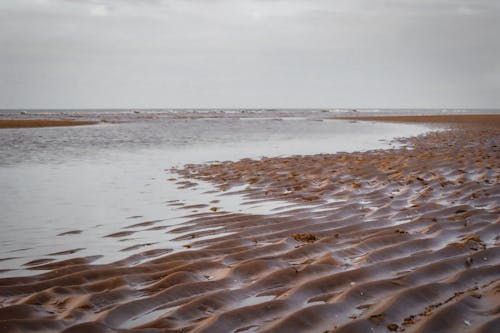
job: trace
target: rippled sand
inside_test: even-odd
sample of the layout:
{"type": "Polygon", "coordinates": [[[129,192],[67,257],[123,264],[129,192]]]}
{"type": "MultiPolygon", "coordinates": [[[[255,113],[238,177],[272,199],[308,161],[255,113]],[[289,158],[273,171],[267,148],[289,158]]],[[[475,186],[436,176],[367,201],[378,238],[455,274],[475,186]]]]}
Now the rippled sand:
{"type": "MultiPolygon", "coordinates": [[[[500,116],[463,119],[459,128],[408,139],[404,148],[347,154],[318,155],[218,163],[210,165],[190,165],[176,171],[188,180],[213,182],[222,192],[236,189],[248,198],[248,203],[277,200],[290,202],[290,207],[259,215],[227,213],[219,209],[216,202],[199,204],[203,211],[170,232],[178,235],[178,240],[186,242],[185,251],[151,250],[108,265],[92,265],[93,257],[33,264],[33,269],[52,270],[39,276],[0,279],[0,327],[3,332],[123,332],[380,332],[395,331],[416,332],[497,332],[500,325],[500,210],[498,206],[500,195],[500,116]]],[[[155,228],[157,221],[133,224],[110,237],[124,238],[138,230],[155,228]]]]}

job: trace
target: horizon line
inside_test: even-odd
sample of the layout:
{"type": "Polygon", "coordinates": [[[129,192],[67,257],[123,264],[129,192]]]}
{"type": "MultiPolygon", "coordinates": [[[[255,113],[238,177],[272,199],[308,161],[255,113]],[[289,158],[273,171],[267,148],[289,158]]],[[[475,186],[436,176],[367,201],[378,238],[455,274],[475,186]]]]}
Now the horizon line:
{"type": "Polygon", "coordinates": [[[53,110],[61,111],[66,110],[145,110],[253,110],[264,110],[268,111],[275,110],[319,110],[323,111],[348,110],[354,111],[359,110],[500,110],[500,106],[496,107],[113,107],[109,108],[103,107],[93,107],[77,108],[73,107],[63,108],[58,107],[56,108],[45,108],[47,107],[35,108],[31,107],[27,108],[0,108],[0,111],[6,111],[53,110]]]}

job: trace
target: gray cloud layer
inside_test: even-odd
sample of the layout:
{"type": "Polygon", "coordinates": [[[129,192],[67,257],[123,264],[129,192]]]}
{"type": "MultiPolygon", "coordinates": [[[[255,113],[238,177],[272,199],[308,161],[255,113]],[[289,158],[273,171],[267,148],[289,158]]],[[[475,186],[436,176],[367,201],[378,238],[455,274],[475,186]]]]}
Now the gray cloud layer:
{"type": "Polygon", "coordinates": [[[434,0],[369,0],[237,0],[5,0],[0,3],[0,108],[129,107],[500,107],[500,39],[496,35],[500,28],[500,5],[497,1],[434,0]]]}

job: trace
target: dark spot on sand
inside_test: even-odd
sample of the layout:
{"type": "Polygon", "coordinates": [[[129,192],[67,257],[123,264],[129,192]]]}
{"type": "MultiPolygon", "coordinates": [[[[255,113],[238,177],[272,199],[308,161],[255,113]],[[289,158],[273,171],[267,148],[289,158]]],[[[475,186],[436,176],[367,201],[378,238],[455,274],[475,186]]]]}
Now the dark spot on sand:
{"type": "Polygon", "coordinates": [[[47,254],[53,256],[65,255],[72,254],[78,252],[82,250],[84,250],[84,248],[78,248],[74,249],[58,252],[47,254]]]}
{"type": "Polygon", "coordinates": [[[74,235],[79,234],[83,232],[82,230],[71,230],[73,231],[69,231],[58,234],[57,236],[74,235]]]}
{"type": "Polygon", "coordinates": [[[415,316],[413,315],[411,315],[405,318],[404,319],[403,324],[404,326],[413,325],[415,322],[415,316]]]}
{"type": "Polygon", "coordinates": [[[23,264],[23,266],[34,266],[48,263],[56,260],[55,259],[45,258],[44,258],[42,259],[33,260],[27,263],[23,264]]]}
{"type": "Polygon", "coordinates": [[[392,323],[388,325],[387,326],[388,330],[391,331],[397,331],[399,327],[397,324],[393,323],[392,323]]]}
{"type": "Polygon", "coordinates": [[[157,242],[154,242],[150,243],[146,243],[134,245],[120,250],[122,252],[124,252],[138,249],[143,247],[150,246],[156,244],[157,244],[157,242]]]}
{"type": "Polygon", "coordinates": [[[122,231],[120,232],[119,232],[111,234],[104,236],[105,237],[123,237],[128,236],[136,232],[132,231],[122,231]]]}
{"type": "Polygon", "coordinates": [[[378,325],[382,323],[384,319],[384,314],[377,314],[375,315],[371,315],[369,318],[370,321],[378,325]]]}
{"type": "Polygon", "coordinates": [[[163,221],[161,220],[158,220],[154,221],[148,221],[135,224],[124,227],[128,229],[130,228],[143,227],[145,227],[150,226],[158,222],[163,221]]]}
{"type": "Polygon", "coordinates": [[[318,240],[319,238],[314,235],[310,233],[296,233],[298,234],[293,234],[292,237],[297,241],[303,242],[312,243],[318,240]]]}

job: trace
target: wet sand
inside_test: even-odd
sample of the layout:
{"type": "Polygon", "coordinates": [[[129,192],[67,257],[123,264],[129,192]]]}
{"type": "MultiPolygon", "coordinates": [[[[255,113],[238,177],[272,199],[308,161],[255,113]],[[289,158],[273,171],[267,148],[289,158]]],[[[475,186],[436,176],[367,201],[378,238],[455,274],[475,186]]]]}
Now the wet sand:
{"type": "MultiPolygon", "coordinates": [[[[407,145],[399,149],[277,158],[187,166],[175,171],[189,181],[210,181],[228,196],[233,191],[246,195],[249,204],[273,200],[288,201],[291,207],[259,215],[231,213],[219,209],[216,203],[199,203],[200,212],[170,232],[186,243],[185,251],[151,250],[108,265],[92,265],[93,257],[32,263],[31,270],[50,270],[38,276],[0,279],[0,327],[2,332],[363,332],[497,332],[500,322],[500,210],[498,206],[500,195],[500,116],[447,122],[451,129],[402,140],[407,145]]],[[[132,224],[115,237],[125,237],[136,231],[154,226],[153,222],[132,224]]],[[[424,123],[433,119],[420,118],[424,123]]]]}
{"type": "Polygon", "coordinates": [[[373,116],[369,117],[365,116],[351,117],[335,117],[339,119],[369,121],[377,121],[401,123],[417,123],[434,124],[457,127],[469,127],[473,126],[488,127],[492,127],[494,128],[500,126],[500,119],[498,115],[436,115],[414,116],[373,116]]]}
{"type": "Polygon", "coordinates": [[[31,119],[0,119],[0,128],[23,128],[46,127],[76,126],[98,124],[94,121],[86,121],[64,120],[51,120],[37,119],[39,120],[31,119]]]}

